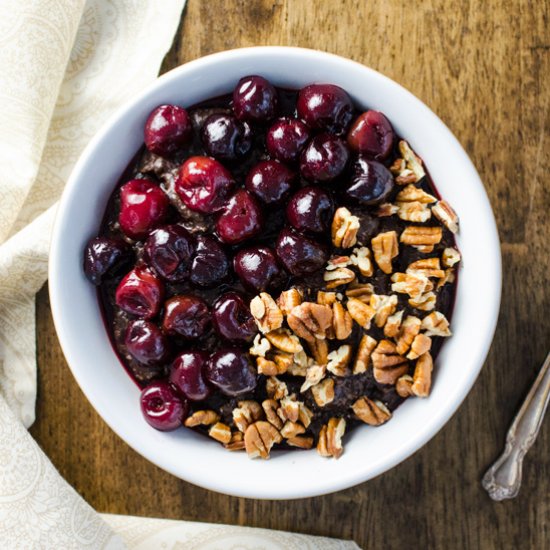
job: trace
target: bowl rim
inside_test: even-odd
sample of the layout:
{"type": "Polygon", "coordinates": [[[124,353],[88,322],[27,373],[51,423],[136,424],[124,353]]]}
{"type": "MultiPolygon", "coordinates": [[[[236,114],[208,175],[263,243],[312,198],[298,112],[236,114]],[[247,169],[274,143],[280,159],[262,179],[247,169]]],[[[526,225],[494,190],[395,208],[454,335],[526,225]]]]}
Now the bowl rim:
{"type": "Polygon", "coordinates": [[[193,60],[164,74],[116,110],[101,127],[83,151],[73,169],[61,197],[55,219],[50,246],[49,275],[49,290],[54,323],[61,346],[68,364],[81,389],[95,409],[112,430],[137,452],[156,465],[179,478],[208,489],[242,497],[269,499],[303,498],[325,494],[350,487],[374,477],[392,468],[413,454],[433,438],[450,419],[470,391],[487,357],[496,327],[499,312],[502,280],[500,248],[495,219],[484,187],[474,166],[457,139],[443,122],[419,99],[398,83],[371,68],[349,59],[318,50],[281,46],[259,46],[223,51],[193,60]],[[198,475],[191,468],[184,471],[161,459],[152,450],[135,438],[131,438],[109,416],[104,408],[98,404],[95,393],[86,383],[78,364],[78,344],[71,341],[66,333],[64,313],[61,299],[63,292],[63,278],[61,270],[63,255],[60,244],[63,240],[64,220],[67,208],[72,199],[83,171],[95,150],[113,128],[160,86],[171,81],[176,81],[189,72],[237,58],[265,56],[301,56],[312,61],[332,60],[340,64],[343,68],[360,69],[372,77],[393,87],[406,96],[429,120],[453,147],[453,153],[462,157],[458,160],[468,169],[479,188],[477,196],[485,213],[485,228],[491,247],[487,252],[486,265],[492,284],[492,290],[487,297],[487,328],[478,346],[479,354],[476,368],[472,368],[467,379],[428,428],[411,437],[390,460],[382,461],[370,470],[366,476],[364,472],[343,472],[335,479],[325,479],[315,487],[282,487],[278,490],[264,491],[261,486],[237,487],[232,483],[226,484],[211,480],[208,475],[198,475]]]}

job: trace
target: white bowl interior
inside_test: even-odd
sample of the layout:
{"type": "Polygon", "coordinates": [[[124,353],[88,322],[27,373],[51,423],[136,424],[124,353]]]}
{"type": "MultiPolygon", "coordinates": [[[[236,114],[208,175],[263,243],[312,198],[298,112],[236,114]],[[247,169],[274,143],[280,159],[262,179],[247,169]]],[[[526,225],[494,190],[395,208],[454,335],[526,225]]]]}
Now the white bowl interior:
{"type": "Polygon", "coordinates": [[[49,283],[55,324],[68,364],[85,394],[110,427],[140,454],[176,476],[215,491],[253,498],[297,498],[322,494],[346,488],[376,476],[410,456],[442,427],[465,397],[476,378],[488,352],[496,322],[500,298],[500,250],[494,218],[480,178],[461,146],[443,123],[417,98],[388,78],[357,63],[322,52],[292,48],[267,47],[235,50],[199,59],[166,74],[113,117],[90,143],[74,170],[62,198],[52,240],[49,283]],[[88,239],[97,233],[107,200],[125,167],[142,143],[142,127],[149,112],[160,103],[176,103],[185,107],[232,90],[240,76],[260,73],[278,86],[297,88],[312,82],[332,82],[345,88],[359,105],[385,112],[400,135],[405,137],[425,162],[440,193],[456,210],[462,223],[458,243],[463,255],[456,305],[452,321],[453,337],[446,342],[436,362],[436,378],[430,398],[409,400],[399,407],[391,421],[380,428],[358,428],[346,439],[345,454],[338,460],[326,460],[312,452],[274,452],[270,461],[249,460],[245,453],[229,453],[215,443],[184,429],[164,434],[149,427],[141,416],[138,401],[139,392],[122,367],[109,342],[98,305],[95,289],[86,281],[81,268],[82,251],[88,239]]]}

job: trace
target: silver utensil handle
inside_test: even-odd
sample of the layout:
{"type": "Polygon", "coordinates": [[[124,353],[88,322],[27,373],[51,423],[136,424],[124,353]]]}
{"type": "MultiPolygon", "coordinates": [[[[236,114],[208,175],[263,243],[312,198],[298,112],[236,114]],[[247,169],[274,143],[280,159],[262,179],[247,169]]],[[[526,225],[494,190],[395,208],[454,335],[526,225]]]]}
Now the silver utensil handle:
{"type": "Polygon", "coordinates": [[[482,480],[482,484],[493,500],[500,501],[504,499],[513,498],[518,494],[521,483],[523,458],[536,439],[550,398],[550,352],[546,358],[536,379],[512,424],[507,434],[505,448],[503,453],[485,474],[482,480]]]}

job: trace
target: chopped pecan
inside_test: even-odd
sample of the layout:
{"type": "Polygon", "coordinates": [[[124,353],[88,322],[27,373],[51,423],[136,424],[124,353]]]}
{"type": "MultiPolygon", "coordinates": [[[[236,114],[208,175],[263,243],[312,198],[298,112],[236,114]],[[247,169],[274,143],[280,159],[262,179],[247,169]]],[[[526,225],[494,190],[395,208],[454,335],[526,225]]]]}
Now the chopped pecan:
{"type": "Polygon", "coordinates": [[[443,266],[448,268],[453,266],[461,260],[461,256],[459,251],[454,248],[449,247],[444,249],[442,256],[442,262],[443,266]]]}
{"type": "Polygon", "coordinates": [[[430,351],[431,347],[432,341],[430,337],[424,334],[420,333],[414,339],[411,345],[410,350],[406,357],[410,360],[413,360],[430,351]]]}
{"type": "Polygon", "coordinates": [[[380,401],[376,400],[372,400],[365,396],[357,400],[352,406],[353,411],[358,418],[369,425],[376,426],[380,425],[388,421],[392,415],[388,408],[380,401]]]}
{"type": "Polygon", "coordinates": [[[412,298],[408,300],[409,305],[419,310],[424,311],[430,311],[434,309],[436,304],[436,295],[432,292],[428,292],[417,298],[412,298]]]}
{"type": "Polygon", "coordinates": [[[387,231],[389,232],[380,233],[370,241],[375,261],[383,272],[387,274],[392,273],[392,261],[398,254],[398,250],[397,233],[394,231],[387,231]]]}
{"type": "Polygon", "coordinates": [[[403,318],[404,309],[389,316],[384,327],[384,335],[388,338],[393,338],[397,337],[400,331],[403,318]]]}
{"type": "Polygon", "coordinates": [[[432,227],[428,226],[420,226],[412,225],[405,228],[405,229],[400,236],[400,242],[409,245],[416,245],[414,246],[425,245],[429,246],[432,245],[437,244],[441,241],[442,235],[442,228],[439,226],[432,227]]]}
{"type": "Polygon", "coordinates": [[[232,437],[230,427],[220,422],[218,422],[211,426],[208,432],[209,436],[218,441],[222,443],[226,444],[230,443],[232,437]]]}
{"type": "Polygon", "coordinates": [[[395,214],[399,211],[399,206],[389,203],[382,203],[378,208],[375,214],[379,217],[387,217],[391,216],[395,214]]]}
{"type": "Polygon", "coordinates": [[[341,207],[336,210],[333,218],[331,230],[332,240],[334,246],[342,248],[349,248],[354,246],[357,241],[357,234],[360,227],[359,219],[355,216],[345,207],[341,207]]]}
{"type": "Polygon", "coordinates": [[[339,458],[343,452],[342,438],[345,432],[346,424],[345,420],[342,418],[331,418],[328,423],[321,428],[317,446],[317,450],[320,455],[324,457],[330,457],[339,458]]]}
{"type": "Polygon", "coordinates": [[[359,374],[364,372],[368,369],[369,360],[373,351],[377,345],[377,341],[369,335],[364,334],[361,339],[358,347],[353,369],[353,374],[359,374]]]}
{"type": "Polygon", "coordinates": [[[259,457],[265,459],[269,458],[270,451],[274,444],[282,442],[282,437],[277,429],[271,424],[265,421],[258,421],[247,428],[244,437],[245,446],[247,453],[250,458],[255,458],[259,457]]]}
{"type": "Polygon", "coordinates": [[[321,305],[325,305],[332,306],[333,303],[337,300],[336,293],[337,292],[335,292],[318,291],[317,296],[317,303],[321,305]]]}
{"type": "Polygon", "coordinates": [[[372,354],[373,370],[374,377],[377,382],[383,384],[395,384],[396,380],[408,371],[408,366],[407,359],[397,353],[395,345],[388,340],[381,340],[375,349],[372,354]]]}
{"type": "Polygon", "coordinates": [[[370,299],[374,291],[373,285],[369,283],[363,284],[353,283],[346,289],[345,293],[348,298],[356,298],[361,301],[368,304],[370,303],[370,299]]]}
{"type": "Polygon", "coordinates": [[[282,312],[273,299],[268,293],[262,292],[261,294],[253,299],[250,304],[250,310],[261,332],[268,333],[281,327],[283,322],[283,316],[282,312]]]}
{"type": "Polygon", "coordinates": [[[313,437],[307,436],[297,436],[290,438],[285,442],[289,445],[299,448],[307,450],[312,448],[314,440],[313,437]]]}
{"type": "Polygon", "coordinates": [[[310,302],[305,302],[293,309],[287,318],[287,322],[296,335],[310,342],[314,341],[315,338],[322,339],[326,337],[327,331],[332,325],[332,309],[328,306],[318,304],[310,302]]]}
{"type": "Polygon", "coordinates": [[[396,197],[396,202],[418,202],[424,204],[429,204],[437,202],[437,198],[429,194],[419,187],[410,184],[400,191],[396,197]]]}
{"type": "Polygon", "coordinates": [[[233,432],[231,436],[230,442],[224,445],[224,448],[230,451],[239,451],[245,449],[244,436],[241,432],[233,432]]]}
{"type": "Polygon", "coordinates": [[[310,388],[314,399],[316,403],[319,407],[323,407],[330,403],[334,400],[334,379],[330,378],[326,378],[316,385],[310,388]]]}
{"type": "Polygon", "coordinates": [[[280,368],[274,361],[267,359],[263,357],[257,357],[256,363],[258,373],[267,376],[275,376],[279,374],[284,374],[287,370],[287,368],[280,368]]]}
{"type": "Polygon", "coordinates": [[[262,407],[264,411],[267,421],[273,425],[276,429],[280,430],[283,426],[283,422],[278,415],[277,412],[279,405],[277,401],[273,399],[267,399],[262,402],[262,407]]]}
{"type": "Polygon", "coordinates": [[[418,317],[412,316],[407,316],[405,320],[402,323],[400,331],[396,340],[396,352],[400,355],[404,355],[409,349],[415,337],[419,334],[421,326],[421,321],[418,317]]]}
{"type": "Polygon", "coordinates": [[[407,274],[422,275],[426,277],[431,278],[430,277],[441,278],[445,276],[444,272],[441,268],[439,258],[435,257],[429,258],[421,259],[411,263],[408,267],[406,271],[407,274]]]}
{"type": "Polygon", "coordinates": [[[219,415],[215,412],[211,410],[200,410],[195,412],[185,419],[184,425],[187,427],[195,427],[200,425],[204,425],[206,426],[214,424],[219,421],[219,415]]]}
{"type": "Polygon", "coordinates": [[[329,353],[328,356],[327,370],[338,376],[346,376],[348,373],[348,366],[351,359],[352,349],[350,345],[346,344],[341,346],[336,350],[329,353]]]}
{"type": "Polygon", "coordinates": [[[397,380],[395,388],[397,393],[401,398],[406,398],[415,394],[412,390],[413,378],[409,375],[403,375],[397,380]]]}
{"type": "Polygon", "coordinates": [[[290,421],[294,422],[298,421],[300,413],[300,403],[296,401],[293,394],[292,396],[287,396],[280,400],[280,406],[277,412],[280,418],[284,421],[290,420],[290,421]]]}
{"type": "Polygon", "coordinates": [[[313,360],[307,356],[303,350],[293,355],[293,363],[287,370],[288,373],[294,376],[303,376],[305,377],[308,365],[312,364],[313,360]]]}
{"type": "Polygon", "coordinates": [[[288,371],[294,363],[294,354],[281,351],[277,351],[272,354],[271,359],[276,365],[281,374],[288,371]]]}
{"type": "Polygon", "coordinates": [[[349,256],[332,256],[328,261],[325,270],[327,271],[331,271],[335,270],[339,268],[344,268],[351,264],[351,260],[349,256]]]}
{"type": "Polygon", "coordinates": [[[285,382],[281,381],[276,376],[272,376],[266,379],[266,391],[269,397],[276,400],[280,400],[288,395],[288,388],[285,382]]]}
{"type": "Polygon", "coordinates": [[[233,409],[232,414],[234,424],[240,431],[244,433],[250,424],[262,418],[263,415],[261,406],[257,402],[250,400],[243,401],[240,401],[237,408],[233,409]]]}
{"type": "Polygon", "coordinates": [[[293,354],[302,351],[303,348],[297,336],[293,335],[287,328],[279,328],[279,329],[266,333],[265,336],[274,347],[284,352],[293,354]]]}
{"type": "Polygon", "coordinates": [[[436,336],[447,337],[451,336],[451,332],[449,328],[449,322],[445,316],[441,312],[434,311],[425,317],[422,321],[421,329],[427,331],[424,333],[428,336],[436,336]]]}
{"type": "Polygon", "coordinates": [[[425,293],[433,288],[433,283],[426,276],[421,273],[396,273],[392,275],[391,279],[393,283],[391,288],[394,292],[407,294],[412,298],[417,299],[425,293]]]}
{"type": "Polygon", "coordinates": [[[433,367],[433,361],[430,353],[428,352],[419,357],[416,363],[413,379],[412,390],[414,394],[419,397],[426,397],[429,395],[431,386],[431,375],[433,367]]]}
{"type": "Polygon", "coordinates": [[[298,402],[299,408],[299,420],[307,429],[310,425],[313,417],[313,412],[302,402],[298,402]]]}
{"type": "Polygon", "coordinates": [[[401,140],[398,146],[402,156],[406,163],[406,167],[404,171],[402,171],[396,179],[396,183],[415,183],[425,177],[425,172],[423,168],[421,159],[415,154],[406,141],[401,140]],[[411,181],[407,176],[410,174],[406,171],[411,172],[414,176],[415,179],[411,181]]]}
{"type": "Polygon", "coordinates": [[[304,433],[306,429],[300,424],[295,422],[287,421],[284,425],[280,432],[285,439],[289,439],[295,437],[304,433]]]}
{"type": "Polygon", "coordinates": [[[313,365],[308,368],[306,374],[306,378],[300,389],[300,393],[304,393],[306,391],[310,388],[316,385],[324,378],[326,370],[326,366],[317,365],[313,365]]]}
{"type": "Polygon", "coordinates": [[[348,268],[344,267],[340,267],[331,271],[325,271],[323,274],[323,279],[326,283],[326,288],[329,289],[336,288],[340,286],[348,284],[355,279],[355,273],[348,268]]]}
{"type": "Polygon", "coordinates": [[[443,278],[439,281],[437,285],[437,289],[439,289],[448,283],[453,283],[455,280],[455,276],[454,269],[452,268],[448,268],[445,270],[445,274],[443,278]]]}
{"type": "Polygon", "coordinates": [[[325,365],[328,361],[328,345],[326,340],[315,339],[314,341],[310,342],[308,340],[308,345],[315,361],[318,365],[325,365]]]}
{"type": "Polygon", "coordinates": [[[269,341],[260,334],[257,334],[253,342],[253,346],[249,349],[249,353],[254,356],[265,357],[265,355],[271,348],[269,341]]]}
{"type": "Polygon", "coordinates": [[[412,245],[413,248],[417,249],[420,253],[427,254],[432,253],[434,249],[434,245],[412,245]]]}
{"type": "Polygon", "coordinates": [[[284,315],[288,315],[294,307],[299,306],[302,302],[302,294],[299,289],[294,287],[281,293],[277,300],[277,304],[284,315]]]}
{"type": "Polygon", "coordinates": [[[362,275],[366,277],[371,277],[373,274],[373,266],[371,256],[371,252],[369,248],[365,246],[353,249],[353,252],[350,258],[351,263],[357,267],[362,275]]]}
{"type": "Polygon", "coordinates": [[[349,298],[347,302],[347,308],[349,313],[353,319],[355,321],[362,327],[367,330],[370,328],[371,322],[374,317],[377,311],[369,305],[356,298],[349,298]]]}
{"type": "Polygon", "coordinates": [[[416,202],[398,202],[395,204],[399,207],[398,216],[401,220],[418,223],[423,223],[427,221],[431,218],[431,211],[426,204],[414,201],[416,202]]]}
{"type": "Polygon", "coordinates": [[[437,217],[446,228],[453,233],[457,233],[459,228],[459,223],[457,215],[448,203],[444,200],[439,200],[432,208],[433,214],[437,217]]]}
{"type": "Polygon", "coordinates": [[[372,294],[370,305],[376,312],[374,319],[376,326],[380,328],[385,325],[389,316],[395,312],[398,301],[397,295],[380,295],[372,294]]]}
{"type": "Polygon", "coordinates": [[[332,324],[334,331],[335,339],[342,340],[348,338],[352,331],[353,325],[353,321],[349,313],[346,311],[341,303],[337,301],[332,306],[333,315],[332,318],[332,324]]]}

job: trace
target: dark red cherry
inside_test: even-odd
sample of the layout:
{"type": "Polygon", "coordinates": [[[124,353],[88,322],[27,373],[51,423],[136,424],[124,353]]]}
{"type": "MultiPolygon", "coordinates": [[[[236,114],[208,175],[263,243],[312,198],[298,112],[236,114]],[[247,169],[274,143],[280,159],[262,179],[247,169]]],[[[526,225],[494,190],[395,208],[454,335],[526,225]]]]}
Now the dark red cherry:
{"type": "Polygon", "coordinates": [[[328,193],[320,188],[316,187],[304,187],[292,196],[287,206],[286,213],[287,219],[292,226],[299,231],[308,231],[316,233],[324,233],[330,228],[334,207],[333,201],[328,193]]]}
{"type": "Polygon", "coordinates": [[[346,190],[347,195],[367,205],[377,204],[383,202],[389,195],[393,189],[394,185],[393,177],[390,171],[382,164],[376,161],[369,160],[361,156],[354,162],[352,167],[351,186],[346,190]]]}
{"type": "Polygon", "coordinates": [[[349,147],[354,151],[358,153],[362,153],[374,159],[383,159],[387,158],[392,149],[395,138],[395,134],[391,125],[387,118],[380,112],[369,110],[358,117],[353,124],[348,133],[347,140],[349,147]]]}
{"type": "Polygon", "coordinates": [[[116,290],[115,297],[116,305],[128,313],[137,317],[145,319],[150,319],[156,316],[159,312],[164,293],[164,289],[160,280],[150,272],[142,268],[136,267],[125,276],[119,284],[116,290]]]}
{"type": "Polygon", "coordinates": [[[120,202],[119,223],[122,230],[127,236],[133,239],[140,240],[146,237],[149,232],[160,224],[165,218],[168,211],[169,203],[168,197],[160,187],[151,181],[143,179],[134,179],[124,184],[120,190],[120,202]]]}
{"type": "Polygon", "coordinates": [[[258,331],[255,321],[251,314],[249,307],[241,295],[235,292],[228,292],[219,297],[213,306],[213,321],[214,327],[220,336],[230,341],[245,342],[250,342],[258,331]]]}
{"type": "Polygon", "coordinates": [[[162,326],[165,332],[171,336],[178,336],[188,340],[198,339],[205,334],[210,324],[211,316],[209,309],[205,301],[196,296],[190,295],[181,295],[173,297],[166,301],[164,311],[162,326]]]}
{"type": "Polygon", "coordinates": [[[290,118],[282,118],[275,122],[268,131],[266,135],[266,146],[270,155],[281,162],[292,163],[297,161],[300,154],[310,137],[310,132],[307,126],[301,120],[290,118]]]}
{"type": "Polygon", "coordinates": [[[222,247],[217,240],[209,236],[203,235],[196,238],[196,251],[191,266],[191,272],[190,279],[192,283],[201,287],[209,287],[220,283],[227,277],[229,270],[229,262],[226,254],[222,247]]]}
{"type": "Polygon", "coordinates": [[[176,105],[161,105],[152,111],[146,122],[144,130],[144,139],[147,149],[153,153],[162,156],[170,156],[187,144],[190,140],[192,132],[192,125],[186,110],[176,105]]]}
{"type": "Polygon", "coordinates": [[[239,251],[234,258],[234,268],[235,272],[244,286],[250,291],[256,293],[279,288],[284,283],[285,277],[285,273],[281,268],[273,251],[267,247],[252,247],[239,251]]]}
{"type": "Polygon", "coordinates": [[[177,193],[185,205],[192,210],[207,214],[214,213],[223,207],[234,186],[234,181],[228,170],[217,161],[209,157],[195,156],[187,159],[181,167],[176,181],[175,188],[177,193]]]}
{"type": "Polygon", "coordinates": [[[204,148],[207,154],[217,159],[228,161],[233,161],[243,157],[250,151],[252,144],[252,134],[249,125],[245,122],[238,121],[235,117],[222,113],[209,115],[201,129],[201,140],[204,148]]]}
{"type": "Polygon", "coordinates": [[[349,158],[349,151],[345,142],[340,138],[331,134],[326,133],[315,136],[301,154],[300,163],[300,171],[303,177],[312,182],[327,182],[333,180],[342,174],[345,168],[349,158]]]}
{"type": "Polygon", "coordinates": [[[87,245],[84,252],[84,272],[89,281],[96,285],[101,283],[104,276],[115,274],[132,261],[134,255],[132,249],[124,240],[114,237],[95,237],[90,240],[87,245]]]}
{"type": "Polygon", "coordinates": [[[178,225],[168,225],[152,232],[145,243],[144,250],[144,259],[149,266],[153,267],[156,273],[164,279],[173,282],[178,282],[187,278],[191,263],[191,259],[194,252],[194,240],[190,233],[182,227],[178,225]]]}
{"type": "Polygon", "coordinates": [[[266,204],[279,204],[287,197],[296,180],[296,174],[289,168],[277,161],[273,160],[264,160],[255,165],[248,173],[245,183],[246,188],[261,201],[266,204]]]}
{"type": "Polygon", "coordinates": [[[256,235],[262,230],[263,218],[261,210],[257,202],[249,192],[242,189],[237,191],[227,203],[223,211],[217,221],[216,227],[217,233],[221,241],[227,244],[236,244],[244,241],[256,235]]]}
{"type": "Polygon", "coordinates": [[[302,276],[313,273],[324,267],[328,259],[328,252],[325,246],[291,229],[284,228],[280,233],[277,241],[276,250],[277,256],[288,272],[295,276],[302,276]]]}
{"type": "Polygon", "coordinates": [[[200,351],[187,351],[178,355],[172,363],[169,379],[172,384],[188,399],[192,401],[200,401],[206,399],[211,393],[211,389],[207,384],[204,377],[208,357],[207,353],[200,351]]]}
{"type": "Polygon", "coordinates": [[[271,119],[276,115],[277,103],[277,93],[273,85],[263,77],[252,75],[240,79],[233,93],[233,107],[236,117],[241,120],[257,122],[264,122],[271,119]]]}
{"type": "Polygon", "coordinates": [[[211,356],[207,364],[206,373],[206,377],[209,382],[221,390],[221,392],[229,396],[236,396],[245,394],[254,390],[257,384],[257,374],[252,364],[250,357],[248,353],[237,349],[228,348],[219,351],[211,356]]]}
{"type": "Polygon", "coordinates": [[[330,84],[313,84],[307,86],[300,90],[297,101],[297,115],[310,127],[316,129],[326,130],[332,133],[341,134],[347,130],[353,116],[353,104],[351,98],[343,89],[338,86],[330,84]]]}
{"type": "Polygon", "coordinates": [[[183,421],[187,415],[189,409],[187,401],[179,396],[169,383],[162,381],[155,381],[148,385],[141,393],[140,399],[141,409],[145,419],[150,425],[158,430],[165,431],[171,431],[181,426],[183,421]]]}
{"type": "Polygon", "coordinates": [[[147,366],[155,366],[166,361],[169,355],[169,344],[166,337],[157,325],[149,321],[140,319],[132,321],[128,326],[125,337],[125,344],[128,351],[133,358],[140,363],[147,366]]]}

